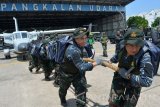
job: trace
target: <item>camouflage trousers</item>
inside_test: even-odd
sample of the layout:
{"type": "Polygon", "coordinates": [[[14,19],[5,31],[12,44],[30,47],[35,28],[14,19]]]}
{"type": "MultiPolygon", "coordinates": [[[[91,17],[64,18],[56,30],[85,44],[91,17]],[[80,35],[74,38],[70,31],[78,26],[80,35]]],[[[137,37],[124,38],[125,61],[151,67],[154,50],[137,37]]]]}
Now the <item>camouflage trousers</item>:
{"type": "Polygon", "coordinates": [[[56,64],[54,76],[55,81],[53,82],[58,85],[59,85],[60,77],[60,71],[59,66],[60,65],[56,64]]]}
{"type": "Polygon", "coordinates": [[[52,66],[50,61],[48,60],[41,60],[41,64],[44,71],[44,75],[45,77],[49,77],[51,75],[52,71],[52,66]]]}
{"type": "Polygon", "coordinates": [[[107,43],[101,43],[102,45],[103,50],[107,50],[107,43]]]}
{"type": "Polygon", "coordinates": [[[61,74],[60,79],[59,94],[60,100],[63,99],[67,98],[66,97],[67,91],[71,84],[74,86],[75,90],[76,99],[76,103],[77,107],[85,107],[86,103],[86,84],[85,79],[82,75],[78,74],[67,74],[62,71],[61,74]]]}
{"type": "Polygon", "coordinates": [[[29,62],[29,70],[32,71],[32,69],[36,68],[36,72],[38,72],[41,67],[40,62],[39,64],[39,60],[36,56],[32,56],[31,54],[29,62]]]}
{"type": "Polygon", "coordinates": [[[103,56],[108,56],[107,53],[107,43],[103,44],[105,43],[102,43],[103,52],[103,56]]]}
{"type": "Polygon", "coordinates": [[[130,85],[130,81],[122,78],[118,73],[115,73],[113,78],[110,92],[109,101],[109,107],[135,107],[139,98],[141,90],[141,87],[134,87],[130,85]]]}

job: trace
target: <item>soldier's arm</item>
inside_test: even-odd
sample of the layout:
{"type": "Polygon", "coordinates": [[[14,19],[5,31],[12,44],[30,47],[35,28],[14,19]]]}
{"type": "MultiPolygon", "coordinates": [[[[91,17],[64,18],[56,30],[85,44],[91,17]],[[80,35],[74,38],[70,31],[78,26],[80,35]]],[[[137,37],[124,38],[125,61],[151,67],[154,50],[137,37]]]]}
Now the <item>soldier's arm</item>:
{"type": "Polygon", "coordinates": [[[153,76],[153,70],[154,70],[153,66],[151,62],[151,57],[149,53],[145,53],[140,63],[140,73],[141,74],[137,75],[132,74],[130,78],[132,86],[139,87],[148,87],[152,84],[153,76]]]}
{"type": "Polygon", "coordinates": [[[113,63],[118,63],[118,54],[117,53],[109,60],[113,63]]]}
{"type": "Polygon", "coordinates": [[[87,71],[91,71],[93,68],[93,64],[92,63],[88,63],[84,62],[81,56],[80,55],[80,51],[79,51],[76,49],[68,49],[66,52],[66,54],[67,58],[71,61],[73,61],[74,65],[78,68],[81,73],[87,71]]]}

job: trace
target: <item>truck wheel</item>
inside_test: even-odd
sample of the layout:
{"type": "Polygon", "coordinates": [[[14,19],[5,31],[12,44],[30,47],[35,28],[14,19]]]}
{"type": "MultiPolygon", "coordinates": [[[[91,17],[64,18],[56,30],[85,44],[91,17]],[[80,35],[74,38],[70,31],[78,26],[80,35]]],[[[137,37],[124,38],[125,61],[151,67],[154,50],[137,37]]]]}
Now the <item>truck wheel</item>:
{"type": "Polygon", "coordinates": [[[12,56],[9,55],[5,56],[5,59],[10,59],[11,57],[12,56]]]}
{"type": "Polygon", "coordinates": [[[5,59],[8,59],[7,55],[6,57],[5,55],[5,59]]]}
{"type": "Polygon", "coordinates": [[[11,56],[9,54],[8,59],[11,59],[11,56]]]}

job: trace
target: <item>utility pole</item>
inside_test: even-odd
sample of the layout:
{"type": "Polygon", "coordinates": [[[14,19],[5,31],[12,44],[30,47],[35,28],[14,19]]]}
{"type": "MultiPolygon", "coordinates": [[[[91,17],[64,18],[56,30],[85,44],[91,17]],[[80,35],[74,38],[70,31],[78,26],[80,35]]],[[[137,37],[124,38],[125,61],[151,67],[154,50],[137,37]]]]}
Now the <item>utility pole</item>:
{"type": "MultiPolygon", "coordinates": [[[[124,29],[126,29],[126,21],[125,18],[126,20],[125,16],[125,12],[118,11],[122,17],[123,25],[124,29]]],[[[120,3],[119,6],[122,6],[120,3]]]]}

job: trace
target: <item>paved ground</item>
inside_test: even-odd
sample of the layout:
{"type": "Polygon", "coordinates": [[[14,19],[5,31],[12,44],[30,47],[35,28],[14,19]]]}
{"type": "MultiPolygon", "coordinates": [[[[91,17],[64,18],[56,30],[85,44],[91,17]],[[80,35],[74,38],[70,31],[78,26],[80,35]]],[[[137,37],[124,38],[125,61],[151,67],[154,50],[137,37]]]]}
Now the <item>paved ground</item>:
{"type": "MultiPolygon", "coordinates": [[[[2,52],[0,52],[0,107],[61,107],[58,95],[58,88],[54,87],[52,83],[54,82],[52,81],[48,81],[50,82],[43,81],[44,75],[42,71],[41,70],[39,74],[31,73],[28,70],[28,62],[26,61],[17,61],[16,56],[15,54],[12,54],[12,59],[8,60],[5,60],[2,52]]],[[[105,68],[101,66],[98,66],[93,69],[93,71],[89,71],[86,73],[88,82],[91,86],[92,87],[88,88],[89,92],[87,93],[88,103],[88,107],[107,107],[108,101],[107,101],[110,89],[113,73],[111,69],[105,68]]],[[[151,87],[147,88],[143,88],[137,107],[159,107],[160,103],[160,91],[159,93],[160,87],[160,77],[156,76],[155,75],[154,80],[154,81],[151,87]]],[[[68,90],[67,97],[67,101],[69,105],[68,107],[76,107],[75,104],[75,97],[73,92],[71,88],[68,90]]],[[[96,43],[94,46],[96,50],[96,57],[102,57],[102,48],[100,44],[101,43],[96,43]]],[[[108,44],[108,53],[109,57],[105,59],[108,59],[113,55],[115,46],[112,44],[108,44]]]]}

